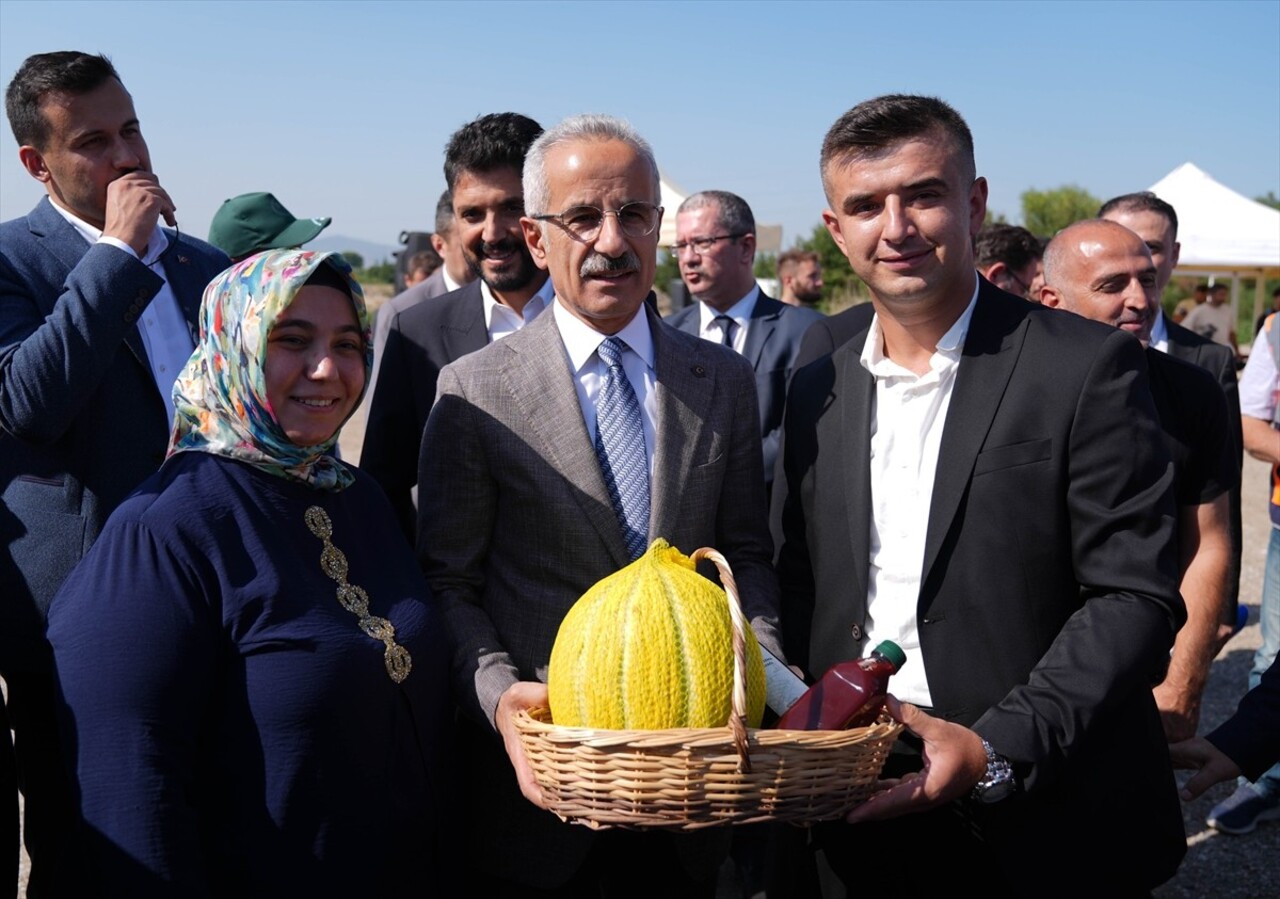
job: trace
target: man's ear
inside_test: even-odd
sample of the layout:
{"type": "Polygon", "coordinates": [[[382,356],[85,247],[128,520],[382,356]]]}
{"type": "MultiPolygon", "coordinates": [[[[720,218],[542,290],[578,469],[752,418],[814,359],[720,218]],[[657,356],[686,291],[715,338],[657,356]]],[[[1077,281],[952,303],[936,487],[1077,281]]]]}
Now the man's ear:
{"type": "Polygon", "coordinates": [[[437,233],[431,233],[429,241],[435,252],[443,258],[446,251],[446,240],[437,233]]]}
{"type": "Polygon", "coordinates": [[[528,217],[522,217],[520,221],[526,243],[530,251],[531,257],[538,268],[544,271],[548,269],[546,241],[541,222],[528,217]]]}
{"type": "Polygon", "coordinates": [[[21,163],[31,176],[42,183],[47,183],[52,177],[46,165],[41,152],[29,145],[22,145],[19,150],[19,158],[21,163]]]}
{"type": "Polygon", "coordinates": [[[1175,241],[1172,248],[1171,255],[1172,262],[1171,263],[1171,269],[1176,267],[1180,258],[1180,250],[1181,246],[1179,241],[1175,241]]]}
{"type": "Polygon", "coordinates": [[[843,254],[847,257],[847,253],[838,217],[829,209],[824,209],[822,213],[823,222],[829,233],[843,254]]]}
{"type": "Polygon", "coordinates": [[[1063,297],[1060,291],[1056,288],[1047,284],[1041,287],[1040,294],[1040,301],[1042,305],[1053,308],[1057,308],[1061,306],[1063,301],[1063,297]]]}

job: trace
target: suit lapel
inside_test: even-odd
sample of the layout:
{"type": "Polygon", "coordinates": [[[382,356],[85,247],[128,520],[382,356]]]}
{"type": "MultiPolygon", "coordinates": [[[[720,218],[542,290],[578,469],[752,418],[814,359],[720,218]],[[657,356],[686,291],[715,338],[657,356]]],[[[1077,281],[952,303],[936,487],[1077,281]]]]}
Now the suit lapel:
{"type": "Polygon", "coordinates": [[[771,298],[760,291],[754,304],[745,339],[742,354],[751,364],[754,370],[758,370],[761,357],[778,323],[781,312],[782,303],[771,298]]]}
{"type": "Polygon", "coordinates": [[[836,454],[836,463],[843,474],[844,511],[851,543],[849,548],[853,562],[850,570],[854,581],[851,595],[858,606],[864,610],[868,588],[871,506],[870,458],[871,422],[875,406],[875,380],[860,361],[868,330],[864,328],[832,356],[832,363],[840,368],[835,382],[846,386],[832,400],[847,450],[836,454]]]}
{"type": "Polygon", "coordinates": [[[536,450],[568,484],[571,493],[601,537],[619,569],[631,561],[584,419],[573,374],[553,314],[548,310],[518,332],[498,344],[509,353],[505,368],[508,388],[525,415],[528,427],[537,438],[536,450]]]}
{"type": "Polygon", "coordinates": [[[194,272],[191,258],[182,242],[171,232],[165,232],[171,241],[175,241],[175,245],[167,252],[163,264],[166,278],[189,330],[194,346],[199,342],[198,330],[199,312],[206,283],[194,272]]]}
{"type": "Polygon", "coordinates": [[[926,581],[969,484],[976,459],[1002,400],[1025,338],[1027,313],[1033,307],[1013,308],[996,288],[983,279],[977,303],[969,326],[940,444],[939,457],[931,501],[922,572],[922,584],[926,581]]]}
{"type": "MultiPolygon", "coordinates": [[[[62,274],[63,283],[91,247],[85,239],[54,207],[47,197],[42,200],[28,217],[29,226],[33,234],[39,237],[42,246],[64,266],[62,274]]],[[[134,325],[125,332],[124,341],[139,363],[150,373],[151,369],[139,329],[134,325]]]]}
{"type": "Polygon", "coordinates": [[[484,316],[484,303],[479,281],[475,280],[465,288],[466,292],[451,308],[441,322],[441,336],[448,358],[454,360],[484,347],[489,341],[487,325],[484,316]]]}
{"type": "Polygon", "coordinates": [[[684,485],[689,483],[697,454],[703,423],[709,419],[715,388],[714,368],[705,356],[701,338],[690,347],[672,336],[666,325],[650,312],[649,321],[655,349],[656,393],[656,442],[651,483],[651,537],[671,535],[680,530],[684,485]]]}

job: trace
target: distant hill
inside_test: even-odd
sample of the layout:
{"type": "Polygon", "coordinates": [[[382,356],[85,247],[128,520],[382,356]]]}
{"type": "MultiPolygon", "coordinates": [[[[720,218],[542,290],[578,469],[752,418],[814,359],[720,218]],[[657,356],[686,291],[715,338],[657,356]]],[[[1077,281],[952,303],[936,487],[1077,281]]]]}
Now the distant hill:
{"type": "Polygon", "coordinates": [[[366,265],[372,265],[385,261],[390,262],[394,261],[394,254],[402,247],[385,244],[380,244],[341,235],[323,233],[318,237],[305,245],[305,248],[320,251],[335,251],[340,252],[353,251],[361,255],[366,265]]]}

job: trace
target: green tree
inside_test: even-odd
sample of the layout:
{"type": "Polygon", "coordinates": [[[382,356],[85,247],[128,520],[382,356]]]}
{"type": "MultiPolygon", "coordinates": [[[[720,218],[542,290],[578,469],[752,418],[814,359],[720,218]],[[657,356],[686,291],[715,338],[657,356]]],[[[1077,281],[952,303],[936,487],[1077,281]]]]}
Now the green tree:
{"type": "Polygon", "coordinates": [[[1039,237],[1050,237],[1074,222],[1095,217],[1102,202],[1085,190],[1075,185],[1066,185],[1061,187],[1043,191],[1030,188],[1021,194],[1024,227],[1039,237]]]}
{"type": "Polygon", "coordinates": [[[758,279],[764,278],[771,279],[777,277],[777,255],[770,253],[758,253],[755,259],[753,271],[754,276],[758,279]]]}
{"type": "Polygon", "coordinates": [[[1254,199],[1258,202],[1276,209],[1280,209],[1280,198],[1272,191],[1268,191],[1266,195],[1257,197],[1254,199]]]}
{"type": "Polygon", "coordinates": [[[373,283],[392,284],[395,279],[395,264],[384,259],[379,262],[362,269],[357,270],[357,280],[363,283],[373,283]]]}
{"type": "Polygon", "coordinates": [[[349,250],[347,251],[342,251],[340,255],[346,260],[353,270],[364,269],[364,260],[362,255],[355,251],[349,250]]]}
{"type": "Polygon", "coordinates": [[[654,277],[654,289],[667,293],[671,280],[680,279],[678,262],[674,253],[666,249],[659,249],[658,254],[658,259],[654,277]]]}

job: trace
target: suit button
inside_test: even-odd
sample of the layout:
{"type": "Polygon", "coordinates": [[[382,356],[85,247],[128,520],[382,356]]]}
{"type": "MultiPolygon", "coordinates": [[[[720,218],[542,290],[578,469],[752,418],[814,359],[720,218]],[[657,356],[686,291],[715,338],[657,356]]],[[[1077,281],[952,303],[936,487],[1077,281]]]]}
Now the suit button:
{"type": "Polygon", "coordinates": [[[863,632],[861,627],[856,623],[851,625],[850,629],[851,635],[855,640],[861,640],[863,637],[863,632]]]}

